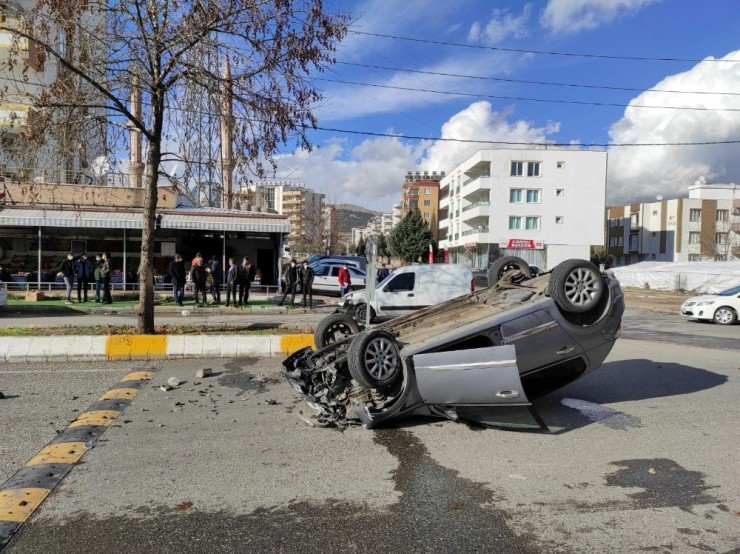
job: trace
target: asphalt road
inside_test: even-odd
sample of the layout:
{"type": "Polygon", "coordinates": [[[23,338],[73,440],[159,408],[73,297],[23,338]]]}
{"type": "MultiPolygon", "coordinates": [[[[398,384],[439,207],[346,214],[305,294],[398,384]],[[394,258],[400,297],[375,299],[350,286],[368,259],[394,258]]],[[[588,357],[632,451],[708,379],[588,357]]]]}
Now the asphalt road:
{"type": "Polygon", "coordinates": [[[280,360],[192,360],[90,364],[8,364],[0,369],[0,388],[10,397],[1,401],[0,480],[5,480],[92,402],[130,370],[157,369],[156,375],[64,479],[6,547],[6,552],[357,552],[361,551],[570,552],[728,552],[740,546],[739,450],[740,342],[732,338],[740,329],[690,323],[628,313],[624,334],[601,369],[535,403],[551,432],[545,435],[480,429],[444,420],[414,419],[385,430],[308,428],[297,414],[307,409],[280,376],[280,360]],[[186,383],[165,393],[158,386],[174,375],[186,383]],[[195,380],[196,370],[210,366],[218,375],[195,380]],[[695,337],[693,328],[709,334],[695,337]]]}

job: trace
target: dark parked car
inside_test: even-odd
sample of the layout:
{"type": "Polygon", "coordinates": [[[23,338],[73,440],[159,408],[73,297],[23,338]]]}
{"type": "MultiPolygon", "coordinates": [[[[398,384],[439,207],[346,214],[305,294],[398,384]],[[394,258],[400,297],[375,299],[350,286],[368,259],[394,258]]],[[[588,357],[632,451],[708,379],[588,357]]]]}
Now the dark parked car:
{"type": "Polygon", "coordinates": [[[547,274],[532,278],[528,265],[519,258],[509,257],[498,260],[488,269],[489,287],[363,330],[347,315],[332,313],[321,327],[322,339],[326,346],[315,352],[311,347],[300,350],[284,361],[284,374],[293,387],[316,413],[316,423],[346,425],[356,423],[371,428],[404,416],[421,415],[466,420],[486,425],[527,429],[546,429],[529,401],[555,390],[601,366],[620,334],[625,302],[618,282],[611,274],[603,275],[593,263],[576,259],[563,262],[547,274]]]}

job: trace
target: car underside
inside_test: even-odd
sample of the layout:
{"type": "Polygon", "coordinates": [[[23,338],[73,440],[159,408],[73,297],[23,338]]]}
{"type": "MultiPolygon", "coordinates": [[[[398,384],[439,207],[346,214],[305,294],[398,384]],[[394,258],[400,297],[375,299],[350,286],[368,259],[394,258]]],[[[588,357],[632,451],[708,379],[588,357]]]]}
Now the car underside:
{"type": "Polygon", "coordinates": [[[531,405],[531,400],[555,390],[600,366],[620,334],[624,302],[619,283],[584,260],[570,260],[556,267],[551,273],[532,278],[523,260],[508,257],[509,265],[493,267],[488,279],[491,286],[364,330],[347,315],[332,314],[320,328],[322,335],[317,337],[320,349],[305,348],[293,354],[283,362],[285,377],[315,413],[310,420],[314,425],[362,425],[369,429],[403,417],[414,415],[442,417],[498,427],[538,430],[547,428],[531,405]]]}

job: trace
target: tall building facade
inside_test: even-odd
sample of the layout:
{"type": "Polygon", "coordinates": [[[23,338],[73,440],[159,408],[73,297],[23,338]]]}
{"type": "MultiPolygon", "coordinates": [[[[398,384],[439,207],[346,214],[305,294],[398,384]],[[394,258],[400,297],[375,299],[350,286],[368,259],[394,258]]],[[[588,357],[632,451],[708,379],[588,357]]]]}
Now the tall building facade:
{"type": "Polygon", "coordinates": [[[605,208],[607,152],[543,147],[536,149],[506,150],[481,150],[450,172],[440,183],[440,247],[449,261],[468,264],[477,269],[486,268],[491,260],[503,255],[515,255],[543,269],[550,269],[565,259],[574,258],[590,259],[590,246],[603,244],[603,212],[605,208]]]}
{"type": "Polygon", "coordinates": [[[439,199],[440,181],[446,176],[443,171],[440,175],[434,170],[431,175],[426,171],[422,172],[418,171],[414,173],[407,172],[402,189],[401,212],[401,218],[409,212],[418,208],[424,220],[428,223],[433,236],[437,237],[439,230],[439,199]]]}
{"type": "Polygon", "coordinates": [[[700,181],[689,188],[688,198],[678,198],[647,203],[610,207],[607,211],[607,250],[613,257],[615,267],[646,261],[678,262],[697,261],[727,261],[740,260],[740,185],[713,185],[700,181]]]}

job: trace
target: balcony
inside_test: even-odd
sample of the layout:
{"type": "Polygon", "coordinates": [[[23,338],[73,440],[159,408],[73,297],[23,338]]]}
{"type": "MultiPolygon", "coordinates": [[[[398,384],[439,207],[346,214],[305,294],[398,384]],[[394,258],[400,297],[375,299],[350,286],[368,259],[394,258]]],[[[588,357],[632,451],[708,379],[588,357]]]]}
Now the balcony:
{"type": "Polygon", "coordinates": [[[483,194],[488,195],[491,187],[490,175],[485,174],[470,179],[464,183],[461,192],[462,197],[465,198],[472,196],[478,196],[479,197],[483,194]]]}
{"type": "Polygon", "coordinates": [[[464,237],[477,234],[488,233],[491,229],[487,226],[480,226],[475,228],[467,230],[462,232],[462,236],[464,237]]]}
{"type": "Polygon", "coordinates": [[[479,201],[468,205],[464,207],[463,207],[462,211],[465,212],[472,209],[483,206],[490,206],[490,201],[485,200],[483,201],[479,201]]]}

